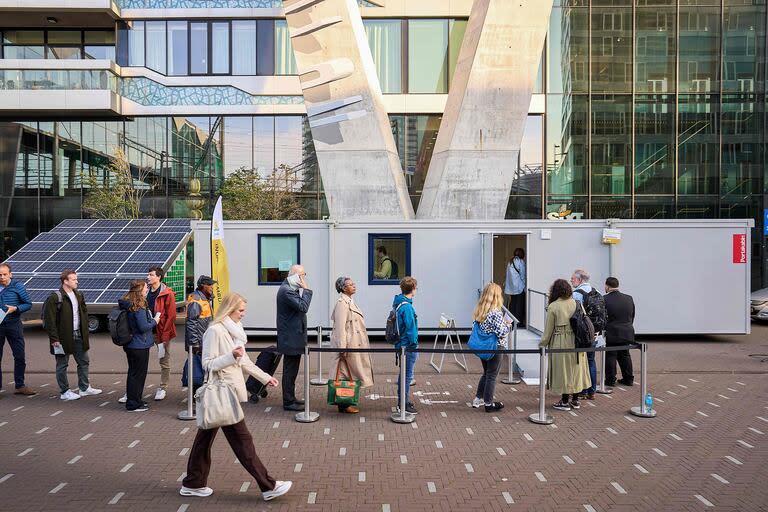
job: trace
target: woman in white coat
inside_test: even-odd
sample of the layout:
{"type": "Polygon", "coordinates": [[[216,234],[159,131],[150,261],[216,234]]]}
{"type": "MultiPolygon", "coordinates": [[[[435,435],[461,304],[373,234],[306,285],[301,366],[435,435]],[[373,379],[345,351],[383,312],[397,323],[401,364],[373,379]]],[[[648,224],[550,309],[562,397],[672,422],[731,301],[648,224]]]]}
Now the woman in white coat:
{"type": "MultiPolygon", "coordinates": [[[[244,373],[251,375],[264,384],[274,387],[278,385],[278,381],[257,367],[245,353],[244,347],[247,341],[241,322],[245,314],[247,300],[237,293],[230,293],[225,296],[203,338],[202,363],[205,372],[218,372],[219,378],[230,385],[235,390],[239,402],[247,402],[248,397],[245,384],[244,373]]],[[[289,492],[292,481],[277,481],[270,476],[255,452],[252,437],[243,419],[237,424],[222,427],[227,441],[243,467],[254,477],[260,488],[264,500],[268,501],[289,492]]],[[[189,456],[187,472],[180,491],[180,495],[206,497],[212,494],[213,490],[206,486],[211,464],[211,447],[219,428],[203,430],[199,428],[189,456]]]]}

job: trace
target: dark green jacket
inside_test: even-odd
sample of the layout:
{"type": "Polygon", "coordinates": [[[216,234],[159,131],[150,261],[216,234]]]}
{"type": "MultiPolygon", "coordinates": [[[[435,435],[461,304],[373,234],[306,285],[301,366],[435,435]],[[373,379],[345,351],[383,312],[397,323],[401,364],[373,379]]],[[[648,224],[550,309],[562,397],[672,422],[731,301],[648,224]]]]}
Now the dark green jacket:
{"type": "MultiPolygon", "coordinates": [[[[51,294],[43,305],[45,322],[45,328],[51,342],[57,341],[62,344],[65,354],[74,354],[73,317],[73,311],[72,304],[68,295],[61,288],[62,301],[59,310],[57,314],[57,297],[55,293],[51,294]]],[[[75,290],[75,295],[77,298],[79,305],[80,329],[84,351],[89,350],[88,329],[88,317],[87,308],[84,297],[81,292],[75,290]]],[[[53,348],[51,344],[50,351],[53,355],[53,348]]]]}

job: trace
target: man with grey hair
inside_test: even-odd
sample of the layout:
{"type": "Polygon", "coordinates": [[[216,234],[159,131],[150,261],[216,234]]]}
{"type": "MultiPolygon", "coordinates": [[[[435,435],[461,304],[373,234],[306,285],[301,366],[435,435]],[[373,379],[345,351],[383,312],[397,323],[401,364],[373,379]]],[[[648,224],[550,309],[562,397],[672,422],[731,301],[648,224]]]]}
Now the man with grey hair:
{"type": "MultiPolygon", "coordinates": [[[[570,281],[574,289],[573,297],[577,302],[578,305],[584,306],[586,312],[588,308],[588,301],[592,299],[593,288],[589,282],[590,275],[586,270],[580,269],[575,269],[572,275],[570,281]]],[[[588,352],[587,357],[591,382],[591,386],[583,390],[580,397],[589,400],[594,400],[595,390],[597,379],[595,356],[595,352],[588,352]]],[[[597,325],[594,331],[598,331],[597,325]]]]}
{"type": "Polygon", "coordinates": [[[298,374],[301,358],[307,343],[307,314],[312,298],[312,290],[308,289],[306,281],[306,273],[302,265],[294,265],[290,268],[288,276],[279,288],[276,299],[277,313],[276,317],[277,339],[277,352],[283,355],[283,374],[282,378],[283,398],[283,409],[291,411],[298,411],[303,410],[304,401],[296,399],[295,392],[295,381],[298,374]]]}

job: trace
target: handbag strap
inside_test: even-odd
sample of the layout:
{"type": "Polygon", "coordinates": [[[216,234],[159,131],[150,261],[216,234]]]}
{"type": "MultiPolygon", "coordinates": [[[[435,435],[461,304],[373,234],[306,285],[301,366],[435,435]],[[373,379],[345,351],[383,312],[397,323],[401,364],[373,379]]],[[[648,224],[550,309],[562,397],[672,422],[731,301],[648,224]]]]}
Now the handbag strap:
{"type": "Polygon", "coordinates": [[[344,355],[340,355],[337,365],[336,375],[334,381],[337,386],[341,382],[340,377],[341,365],[343,359],[345,366],[346,364],[348,375],[349,373],[349,365],[344,355]]]}

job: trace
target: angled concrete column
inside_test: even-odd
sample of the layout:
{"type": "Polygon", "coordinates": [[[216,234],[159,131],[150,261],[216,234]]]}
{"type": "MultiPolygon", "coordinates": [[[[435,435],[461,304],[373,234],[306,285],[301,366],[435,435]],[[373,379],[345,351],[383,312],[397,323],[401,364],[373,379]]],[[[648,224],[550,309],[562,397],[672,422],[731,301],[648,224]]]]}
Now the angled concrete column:
{"type": "Polygon", "coordinates": [[[290,32],[322,179],[331,215],[337,219],[412,219],[414,214],[388,118],[358,5],[355,0],[284,0],[283,5],[290,32]]]}
{"type": "Polygon", "coordinates": [[[503,219],[516,167],[526,119],[543,48],[552,6],[551,0],[475,0],[470,17],[418,210],[418,218],[433,219],[503,219]]]}

